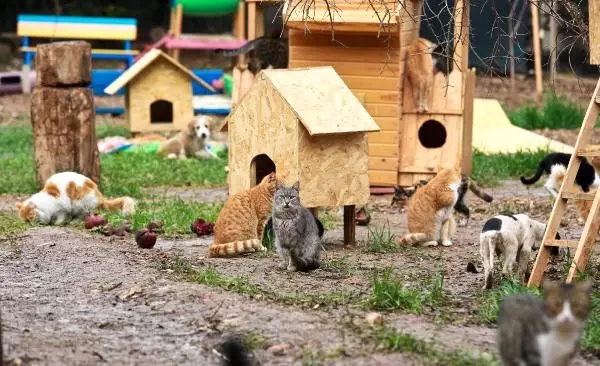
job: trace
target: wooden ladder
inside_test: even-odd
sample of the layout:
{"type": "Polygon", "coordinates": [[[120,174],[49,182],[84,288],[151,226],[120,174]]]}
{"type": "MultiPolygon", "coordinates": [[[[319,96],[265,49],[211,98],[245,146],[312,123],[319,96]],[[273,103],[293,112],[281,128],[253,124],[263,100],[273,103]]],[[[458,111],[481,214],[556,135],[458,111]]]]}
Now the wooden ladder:
{"type": "Polygon", "coordinates": [[[594,193],[583,193],[575,189],[574,181],[580,166],[580,160],[576,157],[600,157],[600,145],[589,145],[590,139],[598,117],[600,113],[600,79],[599,79],[588,107],[567,170],[566,176],[561,186],[558,196],[555,201],[535,263],[528,282],[528,286],[539,286],[548,263],[551,247],[560,247],[577,248],[567,278],[567,282],[571,282],[577,273],[584,270],[591,254],[600,226],[600,188],[594,193]],[[593,201],[589,214],[586,220],[582,235],[578,240],[555,240],[556,234],[562,218],[565,212],[568,200],[586,200],[593,201]]]}

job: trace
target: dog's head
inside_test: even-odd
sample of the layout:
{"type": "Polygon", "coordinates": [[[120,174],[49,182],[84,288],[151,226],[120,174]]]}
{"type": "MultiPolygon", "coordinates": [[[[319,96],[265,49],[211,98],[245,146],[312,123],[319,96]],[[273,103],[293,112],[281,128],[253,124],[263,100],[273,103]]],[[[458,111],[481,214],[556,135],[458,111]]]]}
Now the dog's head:
{"type": "Polygon", "coordinates": [[[198,115],[188,124],[188,128],[191,135],[200,139],[204,140],[208,140],[210,137],[210,126],[212,122],[212,118],[208,116],[198,115]]]}

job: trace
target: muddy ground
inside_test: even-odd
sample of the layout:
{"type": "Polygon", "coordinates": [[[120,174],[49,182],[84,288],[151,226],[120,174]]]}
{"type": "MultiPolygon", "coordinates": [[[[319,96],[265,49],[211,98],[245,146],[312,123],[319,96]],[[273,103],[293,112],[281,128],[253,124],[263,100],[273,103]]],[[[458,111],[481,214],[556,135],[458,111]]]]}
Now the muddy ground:
{"type": "MultiPolygon", "coordinates": [[[[383,354],[375,352],[375,345],[362,339],[356,328],[366,328],[363,319],[367,311],[357,299],[370,293],[369,273],[375,269],[391,267],[411,285],[444,270],[447,302],[438,309],[427,308],[422,316],[396,312],[382,312],[386,325],[420,338],[438,341],[445,349],[495,353],[494,327],[481,323],[476,314],[481,294],[482,274],[468,273],[465,268],[470,261],[480,268],[477,241],[483,221],[492,214],[503,210],[526,211],[538,219],[546,220],[552,203],[543,189],[526,190],[519,182],[507,182],[504,186],[488,190],[496,199],[491,205],[469,196],[472,217],[467,226],[459,227],[452,247],[408,249],[397,253],[373,254],[363,251],[369,228],[357,227],[358,246],[343,247],[339,221],[324,235],[323,267],[309,274],[285,272],[277,269],[278,260],[273,253],[258,253],[235,259],[207,259],[206,253],[212,238],[160,239],[152,250],[137,249],[132,238],[112,239],[70,228],[33,228],[15,237],[0,239],[0,275],[5,355],[12,359],[18,358],[28,364],[218,364],[219,358],[213,350],[230,333],[250,334],[259,341],[252,354],[264,365],[310,364],[355,365],[422,365],[431,363],[419,355],[404,353],[383,354]],[[182,258],[199,269],[214,266],[220,274],[247,277],[249,283],[260,287],[265,293],[249,296],[190,282],[176,275],[175,258],[182,258]],[[274,355],[266,349],[276,344],[288,344],[292,347],[282,355],[274,355]],[[337,298],[334,302],[315,300],[316,294],[337,298]]],[[[369,206],[372,215],[371,230],[388,225],[396,235],[406,234],[406,217],[399,209],[389,207],[391,196],[372,196],[369,206]]],[[[184,195],[183,199],[220,200],[224,198],[222,189],[184,195]]],[[[580,230],[571,210],[562,233],[573,238],[580,230]]],[[[590,355],[578,358],[577,365],[598,364],[599,360],[590,355]]],[[[562,264],[557,260],[548,273],[557,277],[562,264]]],[[[0,208],[11,208],[13,199],[5,197],[0,208]]],[[[336,218],[336,210],[330,210],[330,216],[336,218]]]]}

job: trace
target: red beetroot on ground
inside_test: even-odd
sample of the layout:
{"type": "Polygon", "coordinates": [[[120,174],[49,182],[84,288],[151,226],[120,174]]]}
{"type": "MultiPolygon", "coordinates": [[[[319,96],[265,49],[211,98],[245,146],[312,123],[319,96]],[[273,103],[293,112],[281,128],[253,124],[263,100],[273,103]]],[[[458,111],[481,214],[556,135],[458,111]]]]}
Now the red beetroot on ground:
{"type": "Polygon", "coordinates": [[[204,219],[198,218],[191,225],[191,231],[199,236],[211,235],[214,231],[214,224],[206,221],[204,219]]]}
{"type": "Polygon", "coordinates": [[[101,226],[106,224],[106,219],[101,215],[94,214],[84,218],[84,224],[86,229],[92,229],[96,227],[101,226]]]}
{"type": "Polygon", "coordinates": [[[142,228],[137,231],[135,235],[135,239],[138,247],[148,249],[153,248],[156,243],[157,239],[157,233],[152,230],[146,228],[142,228]]]}

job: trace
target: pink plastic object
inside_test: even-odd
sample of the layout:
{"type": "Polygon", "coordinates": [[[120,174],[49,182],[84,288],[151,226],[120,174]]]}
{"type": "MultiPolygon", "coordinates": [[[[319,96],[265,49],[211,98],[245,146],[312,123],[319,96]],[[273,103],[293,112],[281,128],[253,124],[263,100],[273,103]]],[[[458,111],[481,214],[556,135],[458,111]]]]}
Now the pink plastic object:
{"type": "MultiPolygon", "coordinates": [[[[10,94],[21,93],[23,92],[22,79],[22,73],[18,71],[12,72],[4,72],[0,73],[0,94],[10,94]]],[[[32,88],[35,84],[36,78],[36,73],[34,71],[29,72],[30,84],[32,88]]]]}
{"type": "Polygon", "coordinates": [[[204,41],[190,40],[174,39],[170,39],[165,43],[166,48],[171,49],[184,49],[205,50],[228,49],[236,49],[241,47],[248,42],[243,40],[223,41],[204,41]]]}

